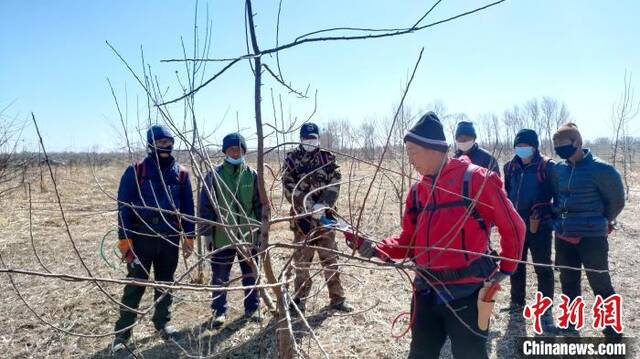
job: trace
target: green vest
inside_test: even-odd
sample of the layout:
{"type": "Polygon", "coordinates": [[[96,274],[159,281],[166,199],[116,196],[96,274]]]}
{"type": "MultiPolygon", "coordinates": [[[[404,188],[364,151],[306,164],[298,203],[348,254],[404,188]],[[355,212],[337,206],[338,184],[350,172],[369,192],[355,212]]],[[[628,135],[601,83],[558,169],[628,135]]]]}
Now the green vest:
{"type": "MultiPolygon", "coordinates": [[[[218,166],[215,171],[217,175],[213,181],[215,188],[218,209],[221,217],[218,222],[229,225],[242,224],[248,223],[247,217],[257,221],[257,216],[254,210],[254,181],[255,172],[245,165],[235,166],[230,164],[225,161],[222,165],[218,166]]],[[[248,227],[225,228],[220,227],[215,228],[214,247],[219,248],[229,245],[231,242],[227,234],[233,231],[238,239],[243,239],[247,242],[255,242],[257,238],[256,232],[252,233],[248,227]]]]}

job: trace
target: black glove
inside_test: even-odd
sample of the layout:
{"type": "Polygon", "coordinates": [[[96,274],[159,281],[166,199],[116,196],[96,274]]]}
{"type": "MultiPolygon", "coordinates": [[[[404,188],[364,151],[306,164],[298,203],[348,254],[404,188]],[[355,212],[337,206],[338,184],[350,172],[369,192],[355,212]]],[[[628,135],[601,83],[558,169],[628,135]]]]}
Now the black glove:
{"type": "Polygon", "coordinates": [[[359,255],[365,258],[371,258],[377,255],[377,253],[376,246],[374,242],[368,239],[364,239],[361,244],[357,249],[359,255]]]}

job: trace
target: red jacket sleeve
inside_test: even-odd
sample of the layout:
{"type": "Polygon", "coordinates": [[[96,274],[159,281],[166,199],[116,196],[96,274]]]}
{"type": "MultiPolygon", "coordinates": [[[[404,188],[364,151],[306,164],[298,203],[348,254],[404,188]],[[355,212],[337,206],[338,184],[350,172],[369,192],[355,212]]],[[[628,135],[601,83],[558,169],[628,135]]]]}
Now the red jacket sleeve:
{"type": "Polygon", "coordinates": [[[417,223],[417,216],[413,211],[413,196],[412,192],[415,190],[413,186],[408,193],[405,202],[405,207],[401,223],[402,231],[399,235],[391,236],[385,239],[377,245],[376,249],[381,252],[394,259],[412,258],[414,253],[413,246],[417,223]]]}
{"type": "Polygon", "coordinates": [[[482,170],[474,172],[471,185],[472,189],[471,194],[474,198],[480,191],[479,202],[475,207],[485,221],[496,225],[500,235],[500,243],[501,251],[499,255],[504,259],[500,260],[500,271],[506,274],[513,274],[517,267],[517,263],[507,259],[520,260],[524,243],[526,227],[523,221],[509,200],[503,188],[503,183],[497,174],[482,170]],[[485,182],[485,172],[488,177],[485,182]]]}

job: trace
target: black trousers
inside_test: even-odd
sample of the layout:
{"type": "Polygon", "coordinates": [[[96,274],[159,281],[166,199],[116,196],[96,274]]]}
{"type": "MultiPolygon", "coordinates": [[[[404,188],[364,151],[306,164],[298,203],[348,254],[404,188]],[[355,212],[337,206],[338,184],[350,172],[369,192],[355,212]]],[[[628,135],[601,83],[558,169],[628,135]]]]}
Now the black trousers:
{"type": "MultiPolygon", "coordinates": [[[[547,264],[551,264],[552,230],[546,227],[542,227],[536,234],[531,233],[527,231],[521,259],[527,262],[529,250],[531,253],[533,263],[547,264]]],[[[527,265],[519,264],[516,271],[510,278],[511,286],[511,302],[520,305],[525,305],[526,293],[526,279],[527,265]]],[[[536,274],[538,282],[537,289],[545,296],[553,299],[554,293],[554,273],[551,267],[534,266],[534,270],[536,274]]]]}
{"type": "Polygon", "coordinates": [[[478,312],[477,305],[478,290],[471,295],[448,302],[450,309],[445,303],[436,303],[436,295],[432,293],[425,295],[416,292],[412,309],[416,313],[412,329],[412,337],[409,358],[419,359],[428,358],[439,358],[441,350],[448,336],[451,341],[453,357],[457,359],[472,358],[487,358],[487,340],[488,330],[484,331],[480,330],[477,323],[478,312]],[[472,329],[466,327],[461,320],[472,329]]]}
{"type": "MultiPolygon", "coordinates": [[[[555,242],[556,254],[556,264],[578,268],[583,266],[587,269],[608,270],[608,242],[607,237],[586,237],[581,239],[579,243],[575,244],[556,238],[555,242]]],[[[582,294],[581,281],[582,271],[566,269],[560,269],[560,280],[563,294],[567,295],[572,300],[582,294]]],[[[594,295],[600,295],[605,298],[615,293],[609,273],[598,273],[585,271],[589,283],[593,291],[594,295]]]]}
{"type": "MultiPolygon", "coordinates": [[[[141,279],[145,280],[149,278],[149,274],[153,268],[155,281],[173,281],[179,258],[179,249],[177,245],[177,240],[173,243],[161,238],[141,238],[133,240],[133,247],[139,261],[127,265],[128,273],[127,278],[141,279]]],[[[170,319],[170,308],[172,301],[172,297],[169,292],[156,306],[152,320],[156,329],[161,330],[170,319]]],[[[121,302],[125,305],[134,309],[138,308],[146,287],[126,284],[121,302]]],[[[130,326],[136,321],[137,314],[124,307],[120,307],[120,316],[115,325],[115,330],[118,331],[130,326]]],[[[166,291],[162,289],[154,289],[154,300],[158,300],[166,291]]],[[[117,335],[128,340],[131,335],[131,328],[117,335]]]]}
{"type": "MultiPolygon", "coordinates": [[[[256,284],[257,274],[252,270],[251,266],[234,247],[220,251],[214,254],[211,260],[212,276],[212,285],[217,286],[225,286],[229,283],[231,268],[237,256],[242,274],[242,286],[252,286],[256,284]]],[[[211,307],[216,315],[226,314],[227,310],[227,291],[220,291],[212,290],[212,303],[211,307]]],[[[245,312],[251,312],[259,308],[259,293],[257,289],[245,289],[244,294],[245,294],[244,301],[245,312]]],[[[253,257],[249,259],[255,262],[257,268],[258,260],[257,249],[253,248],[250,252],[253,257]]]]}

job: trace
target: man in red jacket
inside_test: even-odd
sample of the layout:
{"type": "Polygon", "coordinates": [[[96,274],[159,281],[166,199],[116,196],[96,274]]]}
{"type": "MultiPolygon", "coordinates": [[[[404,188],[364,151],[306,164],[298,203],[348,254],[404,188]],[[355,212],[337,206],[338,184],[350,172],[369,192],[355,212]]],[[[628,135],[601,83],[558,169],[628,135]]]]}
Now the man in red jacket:
{"type": "Polygon", "coordinates": [[[525,232],[525,225],[504,192],[502,182],[497,174],[472,164],[465,156],[456,159],[447,157],[448,146],[441,123],[433,112],[429,112],[407,133],[404,139],[410,161],[423,178],[413,186],[407,197],[401,235],[390,237],[377,244],[369,240],[356,241],[361,256],[412,260],[416,264],[415,289],[412,308],[412,339],[409,358],[438,358],[447,337],[451,339],[453,356],[457,358],[486,358],[487,354],[488,312],[484,306],[479,317],[479,294],[484,295],[488,288],[516,271],[517,263],[510,260],[518,260],[522,251],[525,232]],[[489,237],[492,225],[497,226],[500,234],[501,259],[498,265],[490,256],[489,237]]]}

